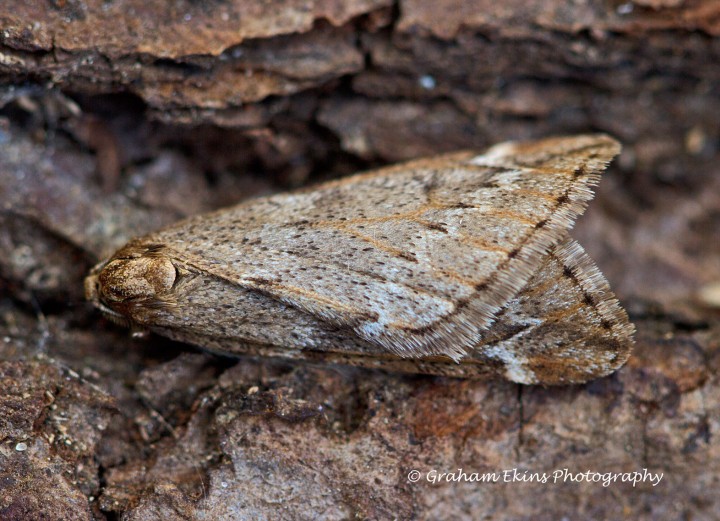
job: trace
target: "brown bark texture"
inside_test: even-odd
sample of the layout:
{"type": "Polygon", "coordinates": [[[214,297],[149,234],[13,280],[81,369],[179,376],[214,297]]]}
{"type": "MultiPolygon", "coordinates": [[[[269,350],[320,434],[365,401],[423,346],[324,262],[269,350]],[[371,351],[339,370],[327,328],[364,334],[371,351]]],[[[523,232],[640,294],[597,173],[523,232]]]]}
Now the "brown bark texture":
{"type": "Polygon", "coordinates": [[[711,520],[720,518],[720,106],[720,4],[715,0],[436,0],[195,1],[11,0],[0,3],[0,520],[349,519],[614,519],[711,520]],[[186,216],[261,195],[400,160],[464,148],[479,149],[498,141],[600,130],[622,141],[625,149],[604,177],[595,200],[572,233],[600,266],[637,327],[637,346],[628,364],[612,376],[580,386],[544,388],[493,381],[471,381],[257,359],[224,359],[154,336],[139,341],[102,317],[83,300],[82,280],[89,267],[129,239],[186,216]],[[619,478],[606,486],[588,473],[644,476],[635,483],[619,478]],[[646,479],[647,472],[664,475],[658,484],[646,479]]]}

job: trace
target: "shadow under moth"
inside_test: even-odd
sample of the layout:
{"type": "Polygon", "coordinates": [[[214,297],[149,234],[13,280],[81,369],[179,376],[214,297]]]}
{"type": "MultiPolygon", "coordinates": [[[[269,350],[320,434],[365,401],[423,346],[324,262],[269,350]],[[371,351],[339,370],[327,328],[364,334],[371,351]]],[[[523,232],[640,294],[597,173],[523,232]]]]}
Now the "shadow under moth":
{"type": "Polygon", "coordinates": [[[271,356],[372,367],[388,370],[465,377],[496,375],[524,384],[579,383],[611,373],[624,363],[631,352],[633,328],[598,268],[567,232],[593,195],[592,189],[609,161],[620,151],[619,143],[606,135],[582,135],[527,142],[510,142],[493,146],[484,153],[460,152],[399,164],[297,191],[250,200],[236,206],[192,218],[133,241],[96,266],[85,280],[87,298],[111,319],[227,355],[271,356]]]}

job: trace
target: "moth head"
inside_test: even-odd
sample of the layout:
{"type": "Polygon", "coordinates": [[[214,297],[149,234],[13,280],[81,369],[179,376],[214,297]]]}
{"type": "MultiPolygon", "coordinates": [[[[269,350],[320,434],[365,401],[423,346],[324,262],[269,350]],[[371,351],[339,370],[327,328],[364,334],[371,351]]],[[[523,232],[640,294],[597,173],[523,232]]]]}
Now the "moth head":
{"type": "Polygon", "coordinates": [[[169,257],[159,252],[157,248],[129,246],[119,251],[108,260],[96,266],[85,279],[85,296],[110,319],[125,325],[130,325],[144,322],[145,311],[157,309],[167,302],[178,276],[178,271],[169,257]]]}

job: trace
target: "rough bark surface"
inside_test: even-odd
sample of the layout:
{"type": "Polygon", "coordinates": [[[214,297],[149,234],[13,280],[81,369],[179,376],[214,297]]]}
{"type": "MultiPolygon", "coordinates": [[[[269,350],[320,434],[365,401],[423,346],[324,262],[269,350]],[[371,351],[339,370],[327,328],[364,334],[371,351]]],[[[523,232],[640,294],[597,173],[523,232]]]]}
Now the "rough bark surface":
{"type": "Polygon", "coordinates": [[[720,147],[720,5],[716,0],[552,1],[399,1],[368,0],[179,2],[35,1],[0,4],[0,519],[500,519],[717,519],[720,511],[720,296],[720,147]],[[183,217],[259,195],[398,160],[501,141],[586,131],[606,131],[626,147],[604,178],[597,197],[573,233],[595,259],[637,326],[637,347],[629,363],[615,375],[580,387],[524,387],[497,381],[467,381],[248,359],[221,359],[154,336],[141,342],[102,318],[82,299],[82,279],[89,267],[130,238],[183,217]],[[524,476],[564,469],[571,473],[663,472],[660,484],[520,480],[524,476]],[[427,480],[431,472],[459,473],[497,473],[498,482],[427,480]],[[413,468],[422,474],[418,483],[407,480],[413,468]]]}

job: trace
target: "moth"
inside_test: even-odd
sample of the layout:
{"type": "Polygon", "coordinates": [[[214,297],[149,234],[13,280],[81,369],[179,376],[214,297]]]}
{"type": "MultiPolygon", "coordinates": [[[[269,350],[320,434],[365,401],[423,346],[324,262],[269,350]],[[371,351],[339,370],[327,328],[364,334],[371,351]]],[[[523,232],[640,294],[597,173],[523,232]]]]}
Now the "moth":
{"type": "Polygon", "coordinates": [[[110,319],[227,355],[280,357],[458,377],[500,376],[522,384],[576,384],[612,373],[626,361],[632,348],[634,328],[592,260],[567,234],[579,214],[584,211],[603,170],[621,148],[614,139],[600,134],[498,144],[483,153],[458,152],[387,167],[297,191],[250,200],[233,207],[187,219],[165,229],[134,240],[92,269],[85,282],[86,297],[110,319]]]}

